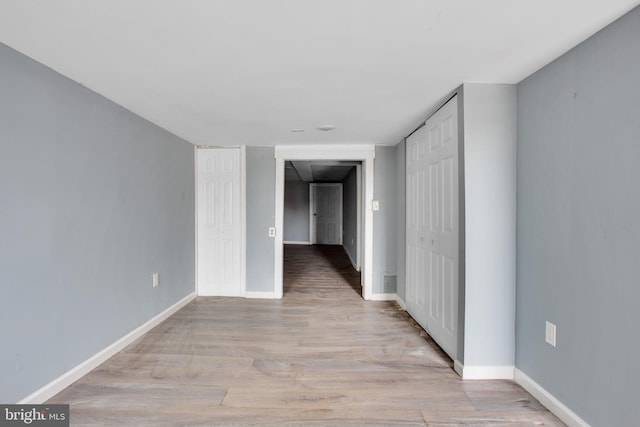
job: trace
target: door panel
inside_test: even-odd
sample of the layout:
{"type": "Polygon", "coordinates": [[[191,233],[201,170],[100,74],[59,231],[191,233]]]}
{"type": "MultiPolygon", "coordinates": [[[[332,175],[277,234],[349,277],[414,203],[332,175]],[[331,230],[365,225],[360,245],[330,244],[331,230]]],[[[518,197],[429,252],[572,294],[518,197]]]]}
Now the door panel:
{"type": "Polygon", "coordinates": [[[342,184],[316,184],[312,183],[310,186],[310,205],[311,243],[316,244],[342,244],[342,184]]]}
{"type": "Polygon", "coordinates": [[[241,280],[241,250],[240,149],[202,149],[197,151],[198,171],[198,227],[197,238],[198,242],[197,277],[199,295],[214,296],[241,296],[243,292],[241,280]]]}
{"type": "Polygon", "coordinates": [[[457,101],[454,97],[431,117],[426,124],[407,138],[407,289],[406,302],[408,311],[415,319],[454,360],[457,355],[458,256],[458,156],[457,101]]]}

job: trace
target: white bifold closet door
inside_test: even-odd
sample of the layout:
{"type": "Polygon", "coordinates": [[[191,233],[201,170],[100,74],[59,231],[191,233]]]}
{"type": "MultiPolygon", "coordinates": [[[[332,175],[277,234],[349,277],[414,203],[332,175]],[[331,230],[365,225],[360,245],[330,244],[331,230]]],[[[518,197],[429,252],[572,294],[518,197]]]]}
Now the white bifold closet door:
{"type": "Polygon", "coordinates": [[[216,148],[214,149],[198,149],[197,154],[197,250],[197,283],[198,295],[207,296],[242,296],[244,292],[241,277],[241,240],[242,236],[241,213],[241,179],[240,148],[216,148]]]}
{"type": "Polygon", "coordinates": [[[458,307],[459,222],[458,181],[458,146],[457,101],[455,96],[427,120],[426,124],[407,138],[406,156],[407,204],[407,241],[406,302],[408,312],[421,325],[452,359],[457,359],[458,307]]]}

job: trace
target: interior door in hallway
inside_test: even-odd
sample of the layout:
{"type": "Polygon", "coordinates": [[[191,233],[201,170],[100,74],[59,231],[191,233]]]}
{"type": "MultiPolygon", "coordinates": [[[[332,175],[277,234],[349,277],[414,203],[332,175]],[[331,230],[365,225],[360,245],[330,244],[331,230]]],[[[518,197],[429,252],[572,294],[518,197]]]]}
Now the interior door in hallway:
{"type": "Polygon", "coordinates": [[[342,183],[323,184],[317,183],[310,183],[310,214],[311,244],[342,244],[342,183]]]}
{"type": "Polygon", "coordinates": [[[407,309],[412,316],[453,359],[457,358],[458,266],[458,225],[458,150],[457,101],[455,97],[427,120],[426,124],[407,138],[407,282],[406,301],[407,309]]]}
{"type": "Polygon", "coordinates": [[[197,219],[198,224],[197,237],[197,286],[199,295],[208,296],[242,296],[241,246],[241,197],[240,184],[241,178],[240,149],[234,148],[214,149],[199,149],[197,153],[197,178],[198,194],[197,219]]]}

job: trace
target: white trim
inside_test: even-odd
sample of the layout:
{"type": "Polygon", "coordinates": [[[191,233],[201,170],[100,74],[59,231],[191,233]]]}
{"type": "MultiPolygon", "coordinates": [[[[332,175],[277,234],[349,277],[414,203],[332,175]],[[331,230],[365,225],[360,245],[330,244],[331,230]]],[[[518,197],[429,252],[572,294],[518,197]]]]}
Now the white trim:
{"type": "Polygon", "coordinates": [[[194,241],[195,249],[194,253],[195,257],[194,268],[194,292],[198,295],[198,163],[197,158],[198,154],[198,150],[197,146],[194,146],[194,190],[195,194],[194,201],[195,201],[194,210],[195,221],[194,222],[195,226],[194,233],[195,236],[194,241]]]}
{"type": "Polygon", "coordinates": [[[402,310],[406,311],[406,305],[405,301],[396,294],[395,296],[396,296],[395,300],[401,308],[402,310]]]}
{"type": "Polygon", "coordinates": [[[356,167],[356,199],[357,201],[356,206],[357,210],[356,214],[357,218],[356,225],[356,234],[357,232],[356,241],[357,245],[356,250],[356,263],[355,267],[357,271],[361,271],[362,261],[362,197],[363,193],[362,188],[362,165],[358,164],[356,167]]]}
{"type": "Polygon", "coordinates": [[[274,298],[282,298],[283,292],[283,235],[284,179],[284,160],[346,160],[361,161],[365,176],[363,183],[365,188],[363,206],[368,207],[364,209],[364,238],[362,273],[362,279],[363,299],[368,300],[372,299],[373,279],[373,213],[371,207],[371,203],[373,199],[373,189],[374,177],[373,172],[375,153],[375,145],[315,145],[301,146],[288,145],[284,146],[275,146],[276,171],[275,196],[275,224],[276,230],[274,264],[274,298]]]}
{"type": "Polygon", "coordinates": [[[288,160],[348,160],[359,161],[367,158],[371,158],[375,157],[375,146],[370,144],[365,144],[361,145],[355,144],[349,145],[307,145],[303,146],[295,145],[281,145],[275,146],[275,157],[288,160]]]}
{"type": "Polygon", "coordinates": [[[396,301],[396,294],[394,293],[373,293],[371,299],[373,301],[396,301]]]}
{"type": "Polygon", "coordinates": [[[241,253],[240,258],[240,280],[241,294],[245,294],[246,290],[246,231],[247,226],[246,203],[246,146],[242,145],[240,148],[240,211],[241,215],[240,234],[240,249],[241,253]]]}
{"type": "Polygon", "coordinates": [[[534,397],[543,405],[570,427],[589,427],[589,424],[576,414],[540,385],[520,370],[516,368],[515,371],[515,381],[534,397]]]}
{"type": "Polygon", "coordinates": [[[274,299],[274,293],[272,292],[248,291],[244,294],[245,298],[252,299],[274,299]]]}
{"type": "Polygon", "coordinates": [[[464,365],[458,360],[456,360],[458,359],[454,360],[454,370],[462,379],[463,375],[464,365]]]}
{"type": "Polygon", "coordinates": [[[196,293],[193,292],[142,325],[133,330],[93,356],[63,374],[57,378],[16,403],[20,404],[40,404],[51,398],[110,358],[111,357],[142,336],[192,301],[196,298],[196,293]]]}
{"type": "Polygon", "coordinates": [[[344,250],[344,251],[351,263],[354,270],[359,271],[361,271],[360,270],[349,251],[347,251],[345,245],[344,247],[344,243],[342,246],[344,250]]]}
{"type": "Polygon", "coordinates": [[[374,165],[374,157],[370,157],[362,161],[363,166],[365,173],[364,186],[365,186],[363,207],[364,207],[364,238],[363,285],[363,299],[368,300],[372,299],[373,289],[373,212],[372,207],[373,195],[374,175],[373,171],[374,165]]]}
{"type": "Polygon", "coordinates": [[[293,245],[311,245],[311,242],[307,241],[285,241],[282,243],[286,244],[293,245]]]}
{"type": "Polygon", "coordinates": [[[274,225],[276,229],[276,235],[274,241],[275,246],[274,257],[274,271],[273,298],[277,299],[281,299],[283,295],[283,262],[284,264],[283,253],[284,215],[284,167],[285,159],[277,157],[278,147],[275,147],[276,159],[276,165],[275,176],[276,180],[275,187],[275,212],[274,225]]]}
{"type": "Polygon", "coordinates": [[[509,365],[501,366],[465,366],[456,359],[454,362],[454,370],[465,380],[480,380],[501,379],[514,380],[514,366],[509,365]]]}

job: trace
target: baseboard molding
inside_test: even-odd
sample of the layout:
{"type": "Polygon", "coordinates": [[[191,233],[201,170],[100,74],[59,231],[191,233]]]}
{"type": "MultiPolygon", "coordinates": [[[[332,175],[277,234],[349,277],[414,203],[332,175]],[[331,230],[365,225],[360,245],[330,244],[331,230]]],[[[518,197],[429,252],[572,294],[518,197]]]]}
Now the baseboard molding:
{"type": "Polygon", "coordinates": [[[402,299],[396,294],[396,296],[395,301],[398,303],[402,310],[406,311],[407,310],[405,301],[402,299]]]}
{"type": "Polygon", "coordinates": [[[274,299],[274,293],[272,292],[266,292],[250,291],[246,291],[244,295],[246,297],[244,298],[255,299],[274,299]]]}
{"type": "Polygon", "coordinates": [[[515,381],[539,401],[539,402],[570,427],[589,427],[589,424],[571,410],[540,385],[520,370],[516,368],[514,377],[515,381]]]}
{"type": "Polygon", "coordinates": [[[309,241],[283,241],[283,244],[296,245],[311,245],[311,242],[309,241]]]}
{"type": "Polygon", "coordinates": [[[507,366],[465,366],[456,359],[454,362],[454,370],[465,380],[480,380],[503,379],[514,380],[514,366],[507,365],[507,366]]]}
{"type": "Polygon", "coordinates": [[[57,394],[76,381],[94,369],[114,355],[136,340],[196,298],[196,293],[193,292],[137,328],[127,334],[96,354],[60,376],[51,382],[19,401],[18,404],[41,404],[57,394]]]}
{"type": "Polygon", "coordinates": [[[454,371],[462,378],[463,376],[463,372],[464,368],[463,364],[456,359],[455,361],[454,359],[454,371]]]}
{"type": "Polygon", "coordinates": [[[343,243],[343,248],[347,256],[350,261],[352,266],[356,271],[360,271],[360,269],[357,264],[357,263],[344,245],[343,243]]]}
{"type": "Polygon", "coordinates": [[[395,301],[396,299],[396,295],[394,292],[393,294],[389,293],[384,293],[378,294],[374,293],[371,297],[371,301],[395,301]]]}

